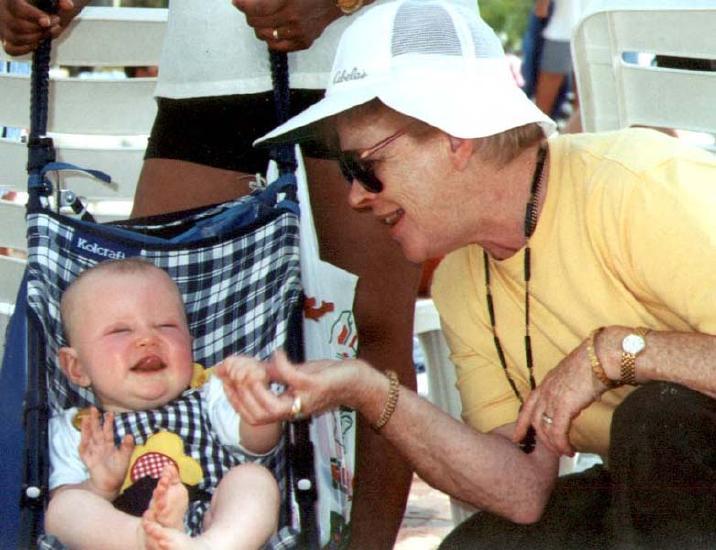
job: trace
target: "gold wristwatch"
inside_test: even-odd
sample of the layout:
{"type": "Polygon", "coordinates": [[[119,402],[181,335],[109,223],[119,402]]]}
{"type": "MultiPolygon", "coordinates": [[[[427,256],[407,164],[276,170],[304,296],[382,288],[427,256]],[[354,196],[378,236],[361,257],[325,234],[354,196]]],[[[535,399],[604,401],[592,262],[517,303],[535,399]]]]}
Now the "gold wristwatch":
{"type": "Polygon", "coordinates": [[[336,5],[345,15],[349,15],[355,12],[361,8],[365,0],[336,0],[336,5]]]}
{"type": "Polygon", "coordinates": [[[622,384],[636,385],[636,357],[646,348],[646,342],[645,338],[649,331],[647,328],[640,327],[635,329],[633,333],[628,334],[622,341],[622,354],[620,368],[621,377],[619,382],[622,384]]]}

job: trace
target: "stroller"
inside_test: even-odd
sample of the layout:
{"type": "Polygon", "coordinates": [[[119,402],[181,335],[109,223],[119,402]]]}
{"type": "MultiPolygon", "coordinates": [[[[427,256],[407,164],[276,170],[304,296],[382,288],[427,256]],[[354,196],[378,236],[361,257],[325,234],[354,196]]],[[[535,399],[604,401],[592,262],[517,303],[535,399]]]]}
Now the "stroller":
{"type": "MultiPolygon", "coordinates": [[[[53,187],[48,173],[73,167],[54,162],[52,138],[45,137],[47,125],[48,80],[50,40],[37,49],[33,61],[27,217],[28,265],[8,331],[1,378],[4,423],[0,435],[4,451],[3,480],[3,548],[62,547],[61,542],[42,534],[43,513],[47,500],[48,461],[47,436],[49,415],[67,407],[93,404],[93,394],[66,381],[56,362],[56,350],[63,344],[59,308],[60,295],[81,271],[105,259],[139,256],[166,270],[182,291],[194,344],[194,360],[209,367],[236,352],[266,359],[277,347],[284,347],[292,361],[303,360],[301,324],[303,300],[299,263],[299,217],[295,175],[296,161],[293,146],[272,151],[280,173],[274,182],[246,197],[220,205],[156,217],[103,224],[96,224],[77,197],[70,203],[78,217],[65,216],[50,209],[53,187]]],[[[275,473],[283,496],[279,532],[268,544],[279,548],[315,548],[319,547],[314,507],[317,499],[312,448],[308,432],[308,420],[291,423],[278,449],[266,464],[275,473]]],[[[286,56],[271,52],[278,120],[287,119],[288,77],[286,56]]],[[[90,176],[108,180],[101,172],[85,170],[90,176]]]]}

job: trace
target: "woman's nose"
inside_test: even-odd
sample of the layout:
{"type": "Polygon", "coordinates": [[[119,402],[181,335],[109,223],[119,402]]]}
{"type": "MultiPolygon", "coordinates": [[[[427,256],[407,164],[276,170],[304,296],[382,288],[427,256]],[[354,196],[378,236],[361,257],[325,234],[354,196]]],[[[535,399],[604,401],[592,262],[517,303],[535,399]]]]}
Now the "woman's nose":
{"type": "Polygon", "coordinates": [[[377,193],[373,193],[367,190],[357,179],[353,179],[350,188],[348,199],[350,206],[355,209],[362,209],[368,207],[375,197],[377,193]]]}

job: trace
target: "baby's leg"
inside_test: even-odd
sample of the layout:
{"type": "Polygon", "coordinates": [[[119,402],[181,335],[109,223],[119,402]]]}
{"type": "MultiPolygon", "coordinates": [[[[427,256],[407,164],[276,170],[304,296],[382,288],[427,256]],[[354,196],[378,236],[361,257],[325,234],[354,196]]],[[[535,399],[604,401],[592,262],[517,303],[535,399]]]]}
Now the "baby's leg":
{"type": "Polygon", "coordinates": [[[58,489],[50,500],[45,517],[45,529],[48,534],[55,535],[67,546],[73,549],[94,549],[101,548],[110,550],[145,549],[144,536],[140,518],[132,516],[118,510],[107,500],[89,491],[78,488],[58,489]]]}
{"type": "Polygon", "coordinates": [[[154,549],[180,549],[201,548],[209,550],[225,549],[240,550],[256,550],[264,544],[276,530],[280,500],[278,486],[272,474],[264,467],[252,464],[243,464],[232,469],[223,478],[214,494],[209,511],[204,523],[204,532],[195,539],[176,529],[166,528],[147,518],[143,524],[148,540],[148,547],[154,549]]]}

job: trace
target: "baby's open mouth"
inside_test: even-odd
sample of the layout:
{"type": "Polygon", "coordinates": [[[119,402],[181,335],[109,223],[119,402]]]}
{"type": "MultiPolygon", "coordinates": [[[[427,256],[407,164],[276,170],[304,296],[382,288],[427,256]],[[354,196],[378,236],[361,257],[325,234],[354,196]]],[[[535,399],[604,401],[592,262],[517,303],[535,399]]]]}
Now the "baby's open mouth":
{"type": "Polygon", "coordinates": [[[157,356],[147,356],[138,361],[131,369],[132,371],[139,372],[152,372],[160,370],[166,367],[162,360],[157,356]]]}

